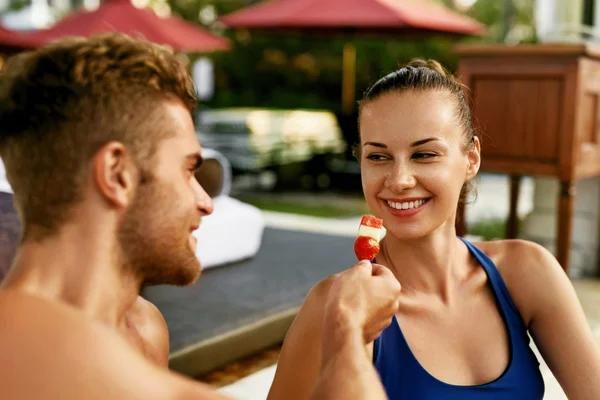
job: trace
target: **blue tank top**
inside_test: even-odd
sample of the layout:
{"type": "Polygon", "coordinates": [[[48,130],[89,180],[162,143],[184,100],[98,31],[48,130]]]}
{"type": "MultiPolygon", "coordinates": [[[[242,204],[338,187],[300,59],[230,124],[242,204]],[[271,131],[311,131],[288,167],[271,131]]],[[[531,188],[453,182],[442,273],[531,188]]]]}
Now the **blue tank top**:
{"type": "Polygon", "coordinates": [[[417,400],[424,399],[465,400],[521,400],[543,400],[545,388],[537,359],[529,346],[530,341],[527,330],[517,309],[513,302],[502,278],[494,264],[483,252],[467,241],[463,240],[470,252],[485,270],[490,284],[496,298],[500,313],[508,330],[510,345],[510,357],[508,366],[502,375],[492,382],[474,386],[458,386],[445,383],[430,375],[420,364],[409,348],[395,316],[391,323],[374,343],[373,361],[390,400],[417,400]]]}

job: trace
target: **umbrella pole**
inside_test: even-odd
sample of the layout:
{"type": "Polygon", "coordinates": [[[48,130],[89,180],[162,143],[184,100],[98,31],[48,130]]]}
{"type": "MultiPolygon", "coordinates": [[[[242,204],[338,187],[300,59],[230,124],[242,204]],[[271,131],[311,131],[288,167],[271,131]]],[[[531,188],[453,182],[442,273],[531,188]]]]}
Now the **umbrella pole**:
{"type": "Polygon", "coordinates": [[[343,61],[342,92],[342,109],[345,115],[350,115],[354,111],[355,101],[356,70],[356,51],[355,46],[351,43],[346,43],[343,48],[343,61]]]}

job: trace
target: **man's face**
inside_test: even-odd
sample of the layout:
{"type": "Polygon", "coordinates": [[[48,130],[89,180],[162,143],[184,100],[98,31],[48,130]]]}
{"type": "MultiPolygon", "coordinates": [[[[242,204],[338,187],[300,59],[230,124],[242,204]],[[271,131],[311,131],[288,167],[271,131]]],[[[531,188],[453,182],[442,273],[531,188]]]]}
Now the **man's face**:
{"type": "Polygon", "coordinates": [[[194,283],[200,275],[201,267],[195,254],[196,240],[191,233],[198,228],[202,216],[210,214],[213,210],[212,200],[196,180],[194,173],[202,160],[200,155],[201,149],[196,137],[192,117],[186,108],[177,103],[166,103],[164,124],[175,132],[173,136],[160,141],[153,159],[154,163],[150,168],[150,178],[145,182],[140,183],[134,200],[124,216],[119,231],[119,239],[127,263],[138,271],[145,285],[160,284],[188,285],[194,283]]]}

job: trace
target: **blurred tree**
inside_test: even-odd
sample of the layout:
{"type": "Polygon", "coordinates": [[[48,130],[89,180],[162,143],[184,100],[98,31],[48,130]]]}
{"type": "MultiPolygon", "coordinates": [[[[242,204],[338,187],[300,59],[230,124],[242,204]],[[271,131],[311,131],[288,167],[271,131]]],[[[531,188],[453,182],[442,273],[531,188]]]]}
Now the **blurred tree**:
{"type": "Polygon", "coordinates": [[[0,15],[10,12],[14,11],[18,11],[30,5],[31,1],[29,0],[11,0],[4,4],[4,7],[0,8],[0,15]]]}
{"type": "MultiPolygon", "coordinates": [[[[306,36],[294,37],[274,34],[270,35],[253,32],[227,30],[223,31],[213,26],[219,32],[231,38],[234,44],[233,51],[209,55],[215,64],[216,89],[214,97],[203,106],[214,108],[248,106],[276,108],[312,108],[332,110],[340,115],[341,103],[342,51],[344,43],[349,39],[355,44],[357,52],[357,72],[356,91],[358,100],[365,89],[379,78],[415,57],[432,58],[438,60],[451,70],[455,70],[458,59],[451,50],[456,41],[443,38],[420,39],[394,38],[313,38],[306,36]]],[[[256,0],[166,0],[174,14],[209,27],[220,16],[257,2],[256,0]]],[[[501,42],[504,12],[502,2],[497,0],[477,0],[465,13],[488,26],[489,34],[483,38],[470,38],[463,40],[469,42],[501,42]]],[[[533,24],[533,8],[524,5],[529,0],[514,0],[514,24],[533,24]]],[[[347,139],[355,137],[356,115],[344,118],[340,117],[347,139]]],[[[435,0],[455,9],[455,0],[435,0]]]]}
{"type": "Polygon", "coordinates": [[[477,0],[473,5],[466,13],[468,15],[487,25],[491,32],[485,40],[492,42],[506,42],[510,43],[527,42],[535,41],[535,35],[534,2],[530,0],[477,0]]]}
{"type": "Polygon", "coordinates": [[[167,0],[168,3],[173,13],[191,21],[200,22],[206,25],[210,25],[212,18],[213,20],[218,16],[223,15],[257,2],[256,0],[167,0]],[[210,17],[214,14],[214,18],[210,17]]]}

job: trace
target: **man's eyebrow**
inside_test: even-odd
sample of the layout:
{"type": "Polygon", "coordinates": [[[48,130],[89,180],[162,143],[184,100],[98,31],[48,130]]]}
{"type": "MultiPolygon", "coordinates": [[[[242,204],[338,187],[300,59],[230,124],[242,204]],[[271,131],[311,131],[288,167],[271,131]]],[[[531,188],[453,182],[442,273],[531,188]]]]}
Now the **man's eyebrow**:
{"type": "Polygon", "coordinates": [[[194,164],[193,169],[197,169],[203,164],[204,160],[200,153],[196,153],[186,156],[186,159],[190,159],[189,160],[194,162],[194,164]]]}

